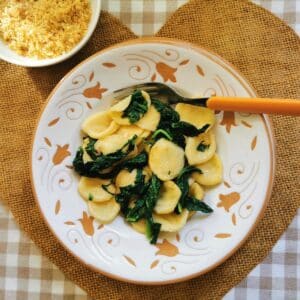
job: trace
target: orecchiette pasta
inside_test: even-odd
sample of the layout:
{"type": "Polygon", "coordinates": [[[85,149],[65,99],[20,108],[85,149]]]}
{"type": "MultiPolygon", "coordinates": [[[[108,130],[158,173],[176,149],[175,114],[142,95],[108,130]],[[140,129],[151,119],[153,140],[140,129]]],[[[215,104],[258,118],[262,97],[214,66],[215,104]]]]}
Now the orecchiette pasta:
{"type": "Polygon", "coordinates": [[[187,209],[185,209],[179,214],[174,213],[166,214],[153,214],[153,218],[155,222],[161,224],[161,230],[167,232],[176,232],[178,231],[186,224],[188,216],[189,213],[187,209]]]}
{"type": "Polygon", "coordinates": [[[160,120],[160,115],[153,105],[151,105],[148,110],[146,114],[136,123],[136,125],[143,129],[150,131],[155,131],[158,124],[160,120]]]}
{"type": "MultiPolygon", "coordinates": [[[[102,186],[111,183],[109,182],[111,181],[97,178],[90,178],[82,176],[79,181],[78,190],[83,199],[88,200],[86,201],[100,202],[104,202],[110,200],[113,196],[108,192],[103,189],[102,186]]],[[[115,192],[115,188],[113,184],[109,186],[109,190],[112,194],[113,193],[115,192]]]]}
{"type": "Polygon", "coordinates": [[[158,199],[154,208],[154,211],[158,214],[165,214],[172,213],[174,210],[179,200],[181,195],[181,191],[177,185],[172,181],[164,181],[162,185],[158,199]]]}
{"type": "Polygon", "coordinates": [[[192,105],[183,103],[178,103],[175,108],[175,110],[179,113],[180,117],[181,120],[189,123],[193,125],[197,128],[202,128],[204,125],[209,124],[211,128],[213,126],[215,122],[215,118],[214,113],[213,111],[207,108],[192,105]]]}
{"type": "Polygon", "coordinates": [[[85,120],[82,125],[82,131],[92,138],[97,139],[102,138],[111,134],[117,130],[119,126],[113,120],[109,115],[108,112],[99,112],[93,115],[92,115],[85,120]]]}
{"type": "Polygon", "coordinates": [[[201,168],[202,174],[198,173],[194,173],[193,176],[196,182],[200,184],[209,186],[219,184],[222,180],[222,174],[223,172],[222,163],[218,155],[214,153],[214,156],[208,161],[202,164],[197,165],[197,166],[200,170],[201,168]]]}
{"type": "Polygon", "coordinates": [[[102,153],[105,155],[116,152],[117,151],[122,148],[122,147],[128,140],[127,136],[116,134],[117,133],[110,135],[102,139],[100,139],[96,142],[94,147],[95,149],[98,153],[102,153]]]}
{"type": "Polygon", "coordinates": [[[128,186],[134,184],[136,178],[137,172],[136,168],[131,171],[124,169],[118,173],[118,174],[115,180],[115,184],[117,188],[128,186]]]}
{"type": "Polygon", "coordinates": [[[120,209],[120,204],[116,202],[112,197],[111,200],[105,202],[99,203],[93,201],[89,201],[88,204],[89,211],[92,216],[100,222],[105,224],[113,221],[119,213],[120,209]]]}
{"type": "Polygon", "coordinates": [[[190,165],[195,165],[203,163],[209,160],[214,154],[216,150],[216,145],[215,136],[210,130],[209,132],[201,134],[195,137],[187,137],[186,141],[185,154],[190,165]]]}
{"type": "Polygon", "coordinates": [[[134,93],[110,107],[108,111],[96,113],[85,120],[82,125],[82,132],[86,134],[73,162],[74,170],[81,175],[78,187],[79,194],[87,203],[90,214],[101,223],[108,223],[113,221],[120,212],[137,232],[146,234],[151,243],[156,243],[160,231],[171,232],[178,232],[197,210],[207,214],[213,211],[204,201],[204,190],[201,185],[208,186],[220,183],[222,179],[222,163],[216,152],[216,143],[213,127],[215,120],[214,112],[206,108],[180,103],[174,108],[158,100],[152,99],[145,91],[135,91],[134,93]]]}
{"type": "Polygon", "coordinates": [[[154,174],[160,179],[164,181],[171,180],[178,176],[178,175],[184,166],[184,153],[183,149],[178,146],[170,141],[163,138],[161,138],[153,145],[150,151],[149,156],[149,165],[154,174]]]}

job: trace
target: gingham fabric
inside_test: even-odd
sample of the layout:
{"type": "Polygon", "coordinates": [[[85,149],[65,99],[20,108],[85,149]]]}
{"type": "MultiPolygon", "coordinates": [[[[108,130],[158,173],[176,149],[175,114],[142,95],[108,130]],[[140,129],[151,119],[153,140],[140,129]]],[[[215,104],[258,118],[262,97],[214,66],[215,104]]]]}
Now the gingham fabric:
{"type": "MultiPolygon", "coordinates": [[[[27,299],[33,300],[38,299],[53,299],[57,300],[64,299],[77,300],[90,299],[85,292],[71,282],[46,258],[42,256],[37,248],[29,238],[20,231],[13,218],[4,205],[0,201],[0,300],[27,299]]],[[[226,295],[223,299],[246,299],[300,299],[300,208],[298,214],[266,259],[259,265],[239,284],[226,295]]],[[[188,0],[102,0],[102,8],[108,11],[120,19],[124,24],[128,26],[138,35],[153,35],[164,23],[167,17],[188,0]]],[[[300,34],[300,0],[255,0],[254,2],[266,8],[285,21],[300,34]]]]}

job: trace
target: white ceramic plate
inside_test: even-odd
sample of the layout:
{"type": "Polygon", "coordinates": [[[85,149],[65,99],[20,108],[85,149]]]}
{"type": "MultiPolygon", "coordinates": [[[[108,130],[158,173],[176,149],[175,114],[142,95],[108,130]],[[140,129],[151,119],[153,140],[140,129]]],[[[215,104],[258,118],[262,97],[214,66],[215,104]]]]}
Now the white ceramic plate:
{"type": "Polygon", "coordinates": [[[101,7],[101,0],[90,0],[91,9],[92,13],[89,25],[87,30],[85,34],[78,44],[68,52],[59,56],[52,58],[43,59],[39,59],[31,58],[19,55],[14,51],[9,48],[7,44],[0,39],[0,58],[8,62],[18,65],[29,67],[42,67],[51,65],[56,64],[65,60],[69,58],[79,51],[88,41],[95,29],[100,15],[101,7]]]}
{"type": "Polygon", "coordinates": [[[255,92],[243,78],[224,60],[205,50],[187,43],[165,39],[142,39],[117,45],[99,52],[83,62],[68,73],[52,92],[38,122],[32,148],[32,180],[38,204],[42,213],[50,228],[67,250],[87,265],[95,270],[117,279],[138,283],[159,284],[181,281],[207,272],[221,263],[238,249],[255,227],[265,208],[272,188],[274,167],[274,143],[269,121],[266,116],[235,113],[217,113],[217,151],[220,155],[224,166],[224,183],[206,192],[205,201],[214,208],[214,213],[205,218],[195,215],[178,234],[163,235],[159,239],[157,245],[150,245],[145,236],[136,232],[119,216],[112,224],[101,226],[87,214],[87,204],[82,200],[77,191],[78,177],[71,168],[72,160],[81,141],[80,128],[82,121],[88,116],[98,111],[106,109],[110,106],[112,91],[133,84],[150,81],[159,81],[180,89],[190,96],[226,95],[255,96],[255,92]]]}

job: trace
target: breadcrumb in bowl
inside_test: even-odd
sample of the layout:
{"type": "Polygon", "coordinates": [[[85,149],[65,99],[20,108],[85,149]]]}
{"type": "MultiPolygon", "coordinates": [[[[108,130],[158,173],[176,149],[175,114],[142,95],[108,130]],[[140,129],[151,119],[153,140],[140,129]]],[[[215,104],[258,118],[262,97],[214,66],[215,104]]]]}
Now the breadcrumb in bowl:
{"type": "Polygon", "coordinates": [[[68,58],[81,49],[91,36],[96,26],[100,14],[101,0],[29,0],[25,1],[15,0],[0,0],[0,58],[9,62],[24,66],[37,67],[55,64],[68,58]]]}

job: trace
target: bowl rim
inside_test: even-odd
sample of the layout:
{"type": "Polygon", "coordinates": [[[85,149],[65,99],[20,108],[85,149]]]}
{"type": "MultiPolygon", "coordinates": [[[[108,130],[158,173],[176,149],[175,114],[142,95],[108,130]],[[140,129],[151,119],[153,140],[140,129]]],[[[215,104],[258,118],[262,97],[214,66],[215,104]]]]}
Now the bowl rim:
{"type": "MultiPolygon", "coordinates": [[[[53,58],[39,59],[41,60],[18,55],[18,58],[10,57],[9,55],[5,55],[0,50],[0,59],[13,64],[25,67],[44,67],[56,64],[68,59],[82,49],[91,37],[96,28],[101,12],[101,0],[95,0],[95,9],[90,10],[92,11],[91,18],[88,25],[88,28],[81,40],[68,52],[53,58]]],[[[7,45],[1,39],[0,43],[7,45]]],[[[16,53],[14,50],[9,49],[9,51],[16,53]]]]}
{"type": "Polygon", "coordinates": [[[33,165],[32,156],[34,143],[36,136],[39,123],[44,111],[52,97],[67,78],[81,66],[98,56],[108,52],[112,50],[126,46],[149,43],[153,43],[171,45],[187,49],[191,49],[210,58],[216,63],[223,63],[223,67],[233,76],[238,79],[245,89],[254,97],[258,97],[258,94],[252,86],[238,70],[233,65],[216,53],[204,47],[185,41],[173,38],[159,37],[141,37],[112,45],[95,53],[84,60],[74,67],[66,74],[62,78],[53,89],[42,106],[35,122],[34,132],[31,141],[29,156],[30,166],[30,179],[33,196],[42,217],[45,223],[53,235],[64,249],[87,268],[99,274],[107,276],[108,278],[138,285],[151,286],[164,285],[177,283],[189,280],[205,274],[219,266],[240,249],[253,232],[264,215],[267,206],[271,196],[274,184],[275,170],[275,162],[276,156],[275,151],[276,145],[275,141],[273,124],[268,115],[260,114],[267,134],[270,153],[270,165],[269,180],[263,205],[255,221],[250,228],[248,232],[235,247],[222,258],[203,270],[175,279],[160,281],[151,281],[133,280],[104,271],[86,262],[80,257],[74,253],[65,245],[60,237],[55,233],[43,212],[39,202],[34,183],[33,176],[33,165]]]}

